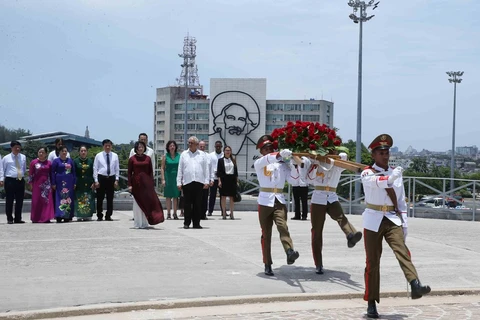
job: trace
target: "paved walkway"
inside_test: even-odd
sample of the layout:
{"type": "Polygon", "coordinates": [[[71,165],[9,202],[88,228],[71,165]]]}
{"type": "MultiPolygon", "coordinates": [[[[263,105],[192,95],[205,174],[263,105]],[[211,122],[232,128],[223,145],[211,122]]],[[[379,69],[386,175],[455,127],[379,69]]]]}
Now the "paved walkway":
{"type": "MultiPolygon", "coordinates": [[[[365,256],[362,244],[349,250],[339,228],[330,218],[326,223],[324,237],[324,262],[326,274],[315,275],[310,248],[310,221],[289,221],[289,226],[296,249],[300,251],[300,257],[294,265],[288,266],[276,231],[272,240],[275,277],[264,277],[259,241],[260,235],[256,212],[236,212],[237,220],[221,220],[218,215],[203,223],[204,230],[182,229],[182,221],[170,220],[149,230],[132,229],[131,212],[115,212],[115,222],[78,222],[67,224],[36,224],[14,225],[0,224],[0,266],[2,273],[0,296],[0,318],[34,310],[88,306],[83,308],[100,308],[101,304],[119,303],[123,306],[144,301],[142,309],[158,302],[171,303],[180,299],[191,301],[218,297],[231,298],[242,296],[260,295],[278,301],[277,295],[305,299],[311,294],[335,295],[357,299],[359,304],[347,304],[353,318],[365,312],[364,303],[359,299],[364,291],[363,276],[365,256]]],[[[422,282],[431,285],[434,293],[457,292],[480,289],[480,243],[478,239],[480,224],[473,222],[411,218],[407,241],[422,282]]],[[[381,292],[397,296],[406,296],[406,282],[390,249],[385,245],[382,261],[381,292]]],[[[390,308],[383,301],[378,310],[384,314],[405,314],[405,318],[413,316],[394,304],[390,308]]],[[[348,217],[357,228],[361,228],[361,216],[348,217]]],[[[468,308],[472,304],[457,302],[457,308],[468,308]]],[[[240,313],[226,319],[244,319],[240,313]]],[[[402,297],[395,300],[415,302],[402,297]]],[[[341,319],[333,316],[319,319],[341,319]]]]}

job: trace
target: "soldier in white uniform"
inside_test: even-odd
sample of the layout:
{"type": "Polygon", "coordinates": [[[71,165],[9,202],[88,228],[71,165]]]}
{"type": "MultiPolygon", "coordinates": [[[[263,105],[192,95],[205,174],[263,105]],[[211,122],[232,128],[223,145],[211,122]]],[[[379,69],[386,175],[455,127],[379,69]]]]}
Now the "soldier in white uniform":
{"type": "Polygon", "coordinates": [[[262,247],[263,261],[265,265],[265,275],[274,276],[271,266],[273,262],[271,255],[271,240],[273,223],[275,223],[280,234],[280,239],[287,256],[287,264],[293,264],[299,256],[298,252],[294,250],[293,243],[288,230],[287,221],[287,209],[283,193],[286,178],[290,173],[290,168],[282,160],[291,156],[292,152],[287,149],[274,153],[273,142],[273,138],[269,135],[264,135],[257,142],[257,149],[260,149],[261,157],[255,161],[254,165],[259,183],[260,187],[260,192],[258,198],[258,202],[259,220],[262,231],[261,242],[262,247]]]}
{"type": "Polygon", "coordinates": [[[407,280],[411,286],[411,298],[416,300],[431,291],[430,286],[423,286],[419,281],[417,272],[411,260],[409,251],[405,243],[407,207],[405,196],[402,174],[403,169],[399,167],[393,169],[388,166],[390,148],[393,144],[393,140],[388,134],[382,134],[373,140],[369,146],[374,162],[373,166],[365,168],[361,175],[365,194],[366,209],[363,213],[364,238],[366,254],[365,283],[365,291],[364,300],[368,301],[367,316],[374,319],[379,317],[375,304],[380,301],[380,261],[382,250],[382,242],[384,238],[393,251],[407,280]]]}
{"type": "MultiPolygon", "coordinates": [[[[327,213],[334,221],[336,221],[346,236],[348,248],[353,248],[362,237],[362,233],[356,230],[344,214],[337,195],[336,190],[340,177],[341,173],[344,169],[334,165],[334,161],[332,158],[329,164],[315,160],[311,166],[307,176],[307,180],[314,185],[314,189],[311,200],[312,250],[314,260],[317,274],[323,274],[323,260],[322,256],[323,238],[323,230],[327,213]]],[[[340,159],[347,160],[347,153],[340,153],[340,159]]]]}

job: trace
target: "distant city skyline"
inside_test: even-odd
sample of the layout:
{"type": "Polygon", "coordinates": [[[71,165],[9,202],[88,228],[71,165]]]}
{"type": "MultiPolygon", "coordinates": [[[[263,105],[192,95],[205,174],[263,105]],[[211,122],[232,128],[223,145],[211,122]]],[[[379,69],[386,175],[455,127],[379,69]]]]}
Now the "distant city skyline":
{"type": "MultiPolygon", "coordinates": [[[[174,85],[181,70],[183,37],[188,33],[196,37],[198,74],[205,93],[209,95],[209,78],[267,78],[267,94],[270,99],[325,99],[335,102],[334,124],[343,140],[355,140],[358,48],[358,26],[347,17],[352,11],[346,2],[302,0],[291,1],[212,0],[197,2],[183,0],[141,1],[120,0],[42,1],[0,1],[0,39],[2,46],[0,53],[1,84],[0,99],[0,124],[10,128],[24,128],[36,133],[61,130],[82,135],[88,124],[91,137],[98,140],[109,138],[117,143],[135,140],[140,132],[146,132],[153,138],[153,106],[156,88],[174,85]]],[[[389,133],[401,151],[411,145],[419,150],[443,151],[451,148],[453,101],[453,85],[448,82],[446,71],[465,71],[462,83],[457,86],[457,111],[456,146],[480,145],[480,108],[475,108],[480,98],[480,42],[472,40],[480,38],[480,2],[468,0],[448,1],[427,0],[406,2],[399,6],[393,2],[382,2],[375,12],[375,17],[364,26],[362,143],[368,145],[378,134],[389,133]]]]}

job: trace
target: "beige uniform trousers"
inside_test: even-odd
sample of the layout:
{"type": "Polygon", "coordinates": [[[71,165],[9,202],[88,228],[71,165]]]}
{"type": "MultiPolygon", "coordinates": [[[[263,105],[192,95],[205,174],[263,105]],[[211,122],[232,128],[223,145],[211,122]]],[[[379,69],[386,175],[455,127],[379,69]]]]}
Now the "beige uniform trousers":
{"type": "Polygon", "coordinates": [[[332,219],[336,221],[346,236],[347,236],[351,233],[357,232],[353,225],[347,219],[339,202],[335,201],[326,205],[322,205],[313,203],[311,205],[311,242],[313,258],[316,266],[323,266],[322,252],[323,242],[323,231],[327,213],[332,219]]]}
{"type": "Polygon", "coordinates": [[[379,303],[380,299],[380,260],[382,252],[382,242],[384,238],[393,251],[408,282],[418,278],[416,270],[411,260],[410,253],[405,243],[402,227],[395,225],[389,218],[384,217],[377,232],[364,229],[364,239],[366,255],[366,265],[364,277],[365,279],[365,290],[364,301],[370,301],[375,300],[379,303]]]}
{"type": "Polygon", "coordinates": [[[262,232],[261,241],[263,260],[264,264],[273,264],[271,253],[271,240],[273,223],[275,222],[277,229],[280,234],[280,238],[285,252],[292,247],[293,250],[293,243],[288,230],[287,221],[287,210],[286,206],[275,199],[274,207],[271,207],[260,205],[258,207],[259,220],[262,232]]]}

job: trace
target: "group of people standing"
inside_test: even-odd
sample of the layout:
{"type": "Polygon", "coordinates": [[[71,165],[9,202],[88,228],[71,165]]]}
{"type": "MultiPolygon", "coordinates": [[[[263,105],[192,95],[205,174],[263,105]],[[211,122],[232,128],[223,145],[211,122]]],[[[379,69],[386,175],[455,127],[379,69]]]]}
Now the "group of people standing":
{"type": "Polygon", "coordinates": [[[102,143],[104,151],[96,155],[94,160],[88,157],[88,150],[86,146],[80,146],[78,158],[72,159],[62,139],[58,137],[55,141],[55,150],[49,153],[46,147],[39,147],[37,154],[37,158],[32,160],[28,166],[28,178],[27,174],[27,157],[21,153],[21,143],[17,141],[11,141],[11,153],[1,159],[0,174],[0,186],[4,186],[6,195],[6,204],[5,208],[8,224],[23,223],[22,214],[25,188],[30,189],[32,194],[31,211],[30,219],[34,223],[48,223],[54,219],[59,223],[72,221],[74,216],[80,221],[92,219],[93,214],[97,213],[97,220],[103,220],[103,199],[107,196],[107,207],[105,219],[112,221],[114,188],[118,186],[119,172],[119,163],[118,156],[111,151],[112,143],[109,139],[105,139],[102,143]]]}
{"type": "Polygon", "coordinates": [[[234,219],[234,203],[233,199],[237,192],[238,176],[237,164],[232,154],[231,146],[225,146],[222,153],[222,141],[215,142],[215,152],[207,153],[205,148],[206,143],[193,136],[188,139],[188,148],[179,155],[177,151],[177,144],[173,141],[169,141],[166,146],[167,152],[162,163],[162,183],[165,187],[165,195],[167,203],[167,219],[170,218],[171,200],[173,200],[173,218],[178,219],[176,212],[178,198],[182,192],[184,203],[184,228],[189,229],[191,224],[194,229],[203,229],[199,221],[212,215],[217,195],[217,189],[219,190],[221,199],[220,204],[223,219],[226,219],[226,198],[230,198],[230,219],[234,219]]]}
{"type": "MultiPolygon", "coordinates": [[[[311,201],[312,251],[316,274],[324,274],[322,258],[323,230],[326,214],[336,221],[345,235],[348,247],[353,248],[362,237],[362,233],[357,231],[345,216],[338,200],[336,189],[343,168],[335,166],[335,159],[330,159],[323,162],[303,157],[299,163],[288,162],[293,153],[286,149],[275,152],[273,147],[274,141],[270,135],[264,135],[256,142],[262,156],[254,164],[260,186],[260,193],[258,198],[259,210],[259,220],[262,231],[261,244],[266,276],[273,276],[271,250],[271,239],[273,222],[277,226],[282,244],[286,253],[287,264],[293,264],[300,254],[294,249],[287,224],[287,210],[283,193],[285,180],[295,183],[296,178],[314,185],[314,190],[311,201]]],[[[422,285],[418,278],[417,272],[412,262],[410,252],[405,244],[407,233],[407,208],[402,177],[402,168],[398,167],[393,169],[388,166],[389,150],[394,141],[388,134],[382,134],[373,140],[369,146],[374,164],[361,172],[361,179],[364,186],[366,207],[363,216],[364,239],[366,255],[365,280],[365,291],[364,300],[368,301],[367,314],[368,318],[379,318],[376,303],[380,301],[380,262],[383,238],[389,244],[399,262],[406,279],[410,283],[412,299],[417,299],[431,292],[430,287],[422,285]]],[[[346,159],[347,154],[340,154],[340,159],[346,159]]],[[[296,213],[295,218],[300,218],[300,212],[296,213]]],[[[306,213],[301,218],[306,220],[306,213]]]]}

